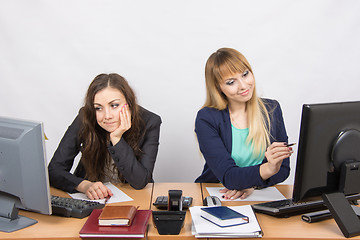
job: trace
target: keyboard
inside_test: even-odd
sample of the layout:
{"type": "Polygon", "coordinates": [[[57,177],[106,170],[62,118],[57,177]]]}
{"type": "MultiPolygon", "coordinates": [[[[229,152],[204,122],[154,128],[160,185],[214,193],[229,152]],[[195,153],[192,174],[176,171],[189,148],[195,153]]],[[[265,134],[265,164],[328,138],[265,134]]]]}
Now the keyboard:
{"type": "Polygon", "coordinates": [[[90,215],[93,209],[100,209],[102,208],[106,205],[101,203],[86,200],[82,200],[70,198],[54,196],[51,196],[52,214],[67,217],[82,218],[86,217],[90,215]]]}
{"type": "MultiPolygon", "coordinates": [[[[165,210],[168,208],[168,196],[158,196],[153,204],[156,208],[160,209],[165,210]]],[[[191,206],[193,198],[191,197],[182,197],[182,206],[183,210],[186,209],[187,209],[191,206]]]]}
{"type": "MultiPolygon", "coordinates": [[[[301,214],[318,211],[323,210],[327,208],[322,199],[318,200],[309,201],[303,202],[295,202],[291,199],[280,200],[255,204],[251,205],[255,212],[262,213],[273,216],[278,217],[288,217],[301,214]]],[[[354,194],[356,195],[346,196],[346,197],[349,202],[354,201],[360,199],[360,194],[354,194]]]]}

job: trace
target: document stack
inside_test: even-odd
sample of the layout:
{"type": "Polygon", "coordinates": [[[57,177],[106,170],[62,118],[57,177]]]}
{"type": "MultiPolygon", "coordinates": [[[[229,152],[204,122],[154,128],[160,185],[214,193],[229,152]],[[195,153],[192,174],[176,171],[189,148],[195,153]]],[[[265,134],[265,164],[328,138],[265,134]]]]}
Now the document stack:
{"type": "Polygon", "coordinates": [[[192,231],[193,235],[197,238],[258,238],[262,237],[262,232],[258,222],[254,213],[250,205],[245,205],[243,206],[229,206],[228,208],[235,211],[244,216],[246,220],[242,224],[231,226],[229,225],[221,227],[208,219],[205,218],[203,213],[205,208],[211,208],[213,207],[196,206],[190,207],[190,211],[192,218],[192,231]]]}

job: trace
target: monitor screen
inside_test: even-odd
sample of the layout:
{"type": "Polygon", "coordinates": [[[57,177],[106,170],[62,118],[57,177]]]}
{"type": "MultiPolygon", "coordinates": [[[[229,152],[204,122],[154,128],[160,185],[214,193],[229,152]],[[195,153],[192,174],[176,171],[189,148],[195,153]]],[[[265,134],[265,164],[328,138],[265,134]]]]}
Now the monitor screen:
{"type": "Polygon", "coordinates": [[[354,185],[359,185],[360,178],[355,182],[347,181],[344,187],[340,177],[342,162],[349,161],[360,161],[360,102],[341,102],[342,103],[307,104],[303,104],[296,168],[293,195],[293,200],[296,202],[315,196],[320,196],[325,193],[342,192],[346,195],[359,193],[360,189],[354,185]]]}
{"type": "Polygon", "coordinates": [[[37,212],[44,214],[51,214],[51,200],[44,140],[43,124],[38,122],[0,117],[0,230],[9,232],[14,231],[23,225],[28,226],[37,222],[17,214],[18,209],[22,209],[37,212]]]}

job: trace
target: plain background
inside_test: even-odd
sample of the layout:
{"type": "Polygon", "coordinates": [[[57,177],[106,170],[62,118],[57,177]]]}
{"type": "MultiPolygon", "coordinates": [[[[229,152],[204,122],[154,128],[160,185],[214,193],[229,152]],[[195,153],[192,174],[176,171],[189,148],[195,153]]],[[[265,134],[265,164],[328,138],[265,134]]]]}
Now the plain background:
{"type": "MultiPolygon", "coordinates": [[[[1,108],[0,115],[44,122],[45,132],[49,139],[46,143],[48,160],[50,160],[61,138],[81,107],[89,83],[97,74],[115,72],[125,77],[136,92],[139,104],[161,116],[163,121],[161,129],[160,146],[154,174],[155,182],[193,182],[201,173],[204,162],[194,134],[194,120],[205,99],[204,69],[205,63],[210,54],[222,47],[232,47],[243,53],[252,66],[260,96],[277,99],[281,105],[290,142],[298,142],[302,104],[359,100],[360,60],[360,1],[352,0],[343,1],[325,0],[283,0],[261,1],[222,0],[217,1],[203,0],[183,0],[179,1],[159,0],[146,1],[92,0],[63,0],[59,1],[37,0],[0,0],[0,96],[1,108]]],[[[297,147],[291,159],[292,173],[285,183],[293,183],[297,147]]]]}

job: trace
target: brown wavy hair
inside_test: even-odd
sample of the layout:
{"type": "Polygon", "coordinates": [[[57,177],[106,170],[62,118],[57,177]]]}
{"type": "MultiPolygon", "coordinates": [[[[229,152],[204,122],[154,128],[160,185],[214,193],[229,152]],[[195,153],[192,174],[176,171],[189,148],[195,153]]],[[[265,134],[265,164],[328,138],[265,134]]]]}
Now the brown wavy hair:
{"type": "MultiPolygon", "coordinates": [[[[134,151],[134,152],[138,160],[142,153],[142,152],[138,145],[138,141],[142,136],[144,123],[140,116],[139,107],[136,100],[136,96],[126,80],[121,75],[114,73],[109,74],[100,74],[94,78],[89,87],[84,101],[84,105],[80,113],[82,121],[81,129],[79,134],[79,138],[81,145],[81,149],[82,155],[80,160],[84,167],[86,172],[86,178],[91,181],[102,181],[106,174],[105,169],[111,166],[111,157],[107,149],[109,142],[109,133],[97,124],[96,113],[94,105],[94,99],[96,94],[100,91],[108,87],[118,89],[125,97],[131,113],[131,128],[123,134],[123,138],[134,151]]],[[[119,179],[123,182],[124,180],[123,176],[119,173],[119,179]]]]}

